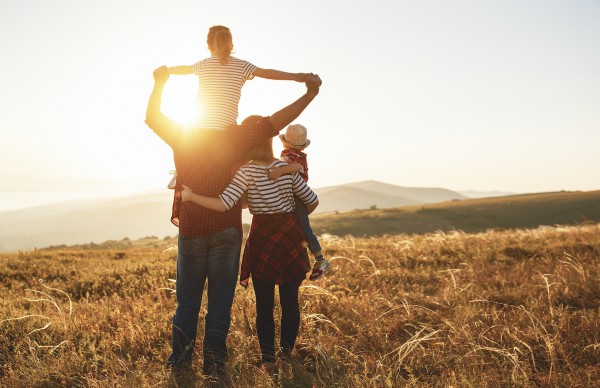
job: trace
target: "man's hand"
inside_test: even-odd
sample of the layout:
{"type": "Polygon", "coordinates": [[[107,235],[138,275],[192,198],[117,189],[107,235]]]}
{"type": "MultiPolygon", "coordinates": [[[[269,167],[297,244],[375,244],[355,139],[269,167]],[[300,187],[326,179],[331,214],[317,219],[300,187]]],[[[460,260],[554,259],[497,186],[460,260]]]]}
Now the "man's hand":
{"type": "Polygon", "coordinates": [[[272,126],[275,131],[279,131],[289,124],[298,117],[317,95],[322,82],[319,76],[311,73],[307,75],[305,82],[308,91],[296,101],[271,115],[270,119],[272,126]]]}
{"type": "Polygon", "coordinates": [[[313,96],[315,96],[319,93],[319,89],[322,83],[322,81],[318,75],[311,73],[306,76],[305,83],[307,87],[307,93],[313,96]]]}
{"type": "Polygon", "coordinates": [[[169,78],[170,74],[170,73],[169,69],[165,66],[162,66],[154,70],[153,75],[155,82],[165,83],[169,78]]]}

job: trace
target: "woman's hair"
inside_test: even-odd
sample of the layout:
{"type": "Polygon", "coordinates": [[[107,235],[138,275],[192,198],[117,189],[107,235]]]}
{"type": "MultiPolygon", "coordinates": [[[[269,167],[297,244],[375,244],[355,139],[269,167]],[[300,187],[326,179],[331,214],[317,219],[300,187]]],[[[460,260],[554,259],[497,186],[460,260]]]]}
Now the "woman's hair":
{"type": "MultiPolygon", "coordinates": [[[[270,161],[274,159],[273,146],[273,138],[269,137],[262,143],[249,150],[245,158],[250,161],[253,160],[266,161],[264,162],[270,161]]],[[[251,115],[243,120],[241,124],[244,125],[249,125],[254,124],[263,119],[263,116],[255,115],[251,115]]]]}
{"type": "Polygon", "coordinates": [[[258,145],[248,151],[247,156],[247,160],[254,160],[259,161],[268,162],[274,159],[273,146],[273,137],[267,137],[265,141],[258,145]]]}
{"type": "Polygon", "coordinates": [[[212,55],[216,54],[219,58],[220,63],[223,65],[227,64],[229,57],[233,50],[233,46],[232,35],[229,29],[224,26],[219,25],[210,27],[207,37],[207,41],[208,47],[212,55]]]}

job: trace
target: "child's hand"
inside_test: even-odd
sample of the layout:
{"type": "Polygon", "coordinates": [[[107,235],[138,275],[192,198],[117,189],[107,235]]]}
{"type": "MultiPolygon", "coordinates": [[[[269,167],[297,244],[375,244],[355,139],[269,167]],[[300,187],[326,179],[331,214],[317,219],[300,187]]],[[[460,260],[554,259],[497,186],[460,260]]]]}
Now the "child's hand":
{"type": "Polygon", "coordinates": [[[166,66],[162,66],[154,70],[153,75],[155,82],[165,82],[169,79],[170,73],[166,66]]]}
{"type": "Polygon", "coordinates": [[[300,82],[304,83],[309,74],[307,73],[296,73],[294,79],[296,82],[300,82]]]}
{"type": "Polygon", "coordinates": [[[278,167],[269,170],[268,177],[269,180],[277,180],[282,174],[283,176],[283,172],[282,172],[280,167],[278,167]]]}
{"type": "Polygon", "coordinates": [[[182,200],[183,202],[192,200],[190,198],[193,193],[193,192],[188,186],[182,185],[183,188],[182,193],[182,200]]]}

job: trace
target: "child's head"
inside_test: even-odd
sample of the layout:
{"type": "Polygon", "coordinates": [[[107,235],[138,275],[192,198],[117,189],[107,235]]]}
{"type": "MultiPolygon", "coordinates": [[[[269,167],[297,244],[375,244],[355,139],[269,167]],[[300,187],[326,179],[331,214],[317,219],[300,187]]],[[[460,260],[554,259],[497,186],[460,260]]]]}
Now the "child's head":
{"type": "Polygon", "coordinates": [[[310,141],[307,137],[307,129],[303,125],[297,124],[292,124],[287,127],[285,133],[278,135],[285,148],[288,149],[302,150],[309,146],[310,141]]]}
{"type": "Polygon", "coordinates": [[[207,41],[208,47],[212,55],[216,55],[219,56],[220,62],[222,64],[226,64],[230,55],[233,50],[233,46],[232,35],[229,29],[224,26],[219,25],[210,27],[207,37],[207,41]]]}

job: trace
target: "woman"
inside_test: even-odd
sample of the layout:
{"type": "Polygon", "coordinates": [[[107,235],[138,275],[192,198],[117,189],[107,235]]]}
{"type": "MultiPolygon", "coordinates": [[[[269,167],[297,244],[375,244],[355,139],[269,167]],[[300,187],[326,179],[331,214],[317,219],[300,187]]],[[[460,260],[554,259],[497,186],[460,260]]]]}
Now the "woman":
{"type": "MultiPolygon", "coordinates": [[[[298,196],[307,206],[309,214],[318,206],[318,198],[298,174],[284,175],[273,181],[268,179],[269,170],[287,164],[274,157],[271,137],[267,141],[251,150],[248,155],[249,163],[240,167],[232,181],[219,197],[207,197],[195,194],[184,184],[182,195],[182,201],[191,201],[205,208],[222,212],[229,210],[246,192],[249,210],[253,216],[251,228],[244,250],[239,283],[246,288],[251,275],[256,298],[257,314],[256,323],[262,361],[268,371],[274,371],[275,367],[275,329],[273,313],[275,284],[279,286],[280,302],[282,311],[280,344],[282,356],[286,357],[290,355],[298,334],[300,319],[298,296],[299,286],[311,269],[308,258],[304,236],[294,211],[294,195],[298,196]]],[[[245,125],[252,120],[259,120],[259,116],[252,116],[243,121],[245,125]]]]}

